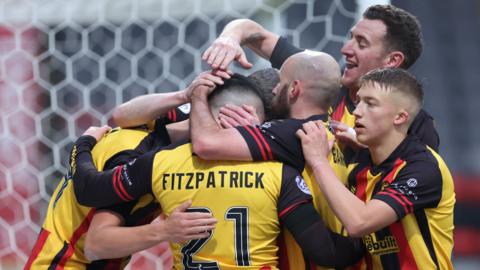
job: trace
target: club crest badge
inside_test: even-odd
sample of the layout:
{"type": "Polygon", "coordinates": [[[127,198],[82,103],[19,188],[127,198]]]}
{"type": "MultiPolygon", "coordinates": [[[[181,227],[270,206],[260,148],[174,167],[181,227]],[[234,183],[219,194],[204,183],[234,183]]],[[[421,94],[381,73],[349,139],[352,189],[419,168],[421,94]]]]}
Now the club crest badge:
{"type": "Polygon", "coordinates": [[[307,185],[304,180],[301,176],[297,176],[295,179],[296,183],[298,187],[302,192],[306,194],[311,195],[311,193],[307,185]]]}

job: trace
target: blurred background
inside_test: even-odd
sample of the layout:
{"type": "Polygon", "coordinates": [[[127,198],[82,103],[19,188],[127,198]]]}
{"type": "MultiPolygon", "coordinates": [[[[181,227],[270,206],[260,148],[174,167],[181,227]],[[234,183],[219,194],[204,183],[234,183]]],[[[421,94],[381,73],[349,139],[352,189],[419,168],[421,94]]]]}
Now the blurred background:
{"type": "MultiPolygon", "coordinates": [[[[201,55],[229,21],[236,18],[251,18],[273,31],[286,36],[299,47],[327,51],[343,64],[340,48],[348,36],[349,30],[368,5],[389,1],[325,0],[310,1],[304,0],[174,0],[91,0],[51,1],[1,0],[0,6],[0,269],[22,269],[39,232],[51,194],[65,172],[65,166],[72,143],[91,125],[110,124],[111,112],[115,106],[141,94],[176,91],[185,87],[201,71],[208,68],[201,60],[201,55]]],[[[395,5],[417,16],[423,27],[424,53],[410,70],[421,79],[425,88],[425,109],[434,116],[441,140],[440,151],[454,175],[456,191],[454,263],[457,269],[480,269],[480,213],[477,209],[480,201],[480,125],[474,123],[480,115],[480,91],[476,91],[480,69],[480,0],[435,1],[390,1],[395,5]]],[[[157,248],[136,255],[129,269],[160,269],[165,255],[159,259],[162,249],[157,248]]],[[[249,52],[248,57],[256,65],[250,70],[234,69],[244,75],[270,65],[249,52]]]]}

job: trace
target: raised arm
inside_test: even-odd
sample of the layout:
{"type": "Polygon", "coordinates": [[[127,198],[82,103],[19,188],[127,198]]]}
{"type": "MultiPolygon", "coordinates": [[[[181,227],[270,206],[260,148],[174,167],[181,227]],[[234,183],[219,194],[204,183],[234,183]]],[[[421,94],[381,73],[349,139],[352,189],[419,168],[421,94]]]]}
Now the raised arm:
{"type": "Polygon", "coordinates": [[[241,46],[247,46],[260,56],[268,60],[269,60],[272,53],[279,38],[278,35],[263,28],[260,24],[248,19],[237,19],[227,24],[221,34],[205,52],[202,57],[213,69],[221,69],[226,70],[229,64],[234,60],[238,61],[244,68],[251,68],[253,64],[249,63],[241,46]]]}
{"type": "Polygon", "coordinates": [[[170,93],[162,93],[142,95],[122,104],[113,110],[113,115],[112,115],[114,123],[121,127],[132,127],[142,125],[158,119],[161,115],[166,113],[171,109],[186,103],[190,102],[188,88],[186,89],[170,93]]]}
{"type": "Polygon", "coordinates": [[[118,212],[103,209],[95,213],[86,236],[84,251],[87,259],[91,260],[108,259],[124,257],[156,245],[164,241],[171,242],[183,242],[208,237],[209,233],[207,231],[215,229],[216,219],[212,217],[210,213],[190,212],[186,212],[187,208],[192,204],[189,200],[176,208],[168,218],[162,214],[158,220],[146,225],[131,227],[121,227],[125,224],[124,219],[118,212]]]}

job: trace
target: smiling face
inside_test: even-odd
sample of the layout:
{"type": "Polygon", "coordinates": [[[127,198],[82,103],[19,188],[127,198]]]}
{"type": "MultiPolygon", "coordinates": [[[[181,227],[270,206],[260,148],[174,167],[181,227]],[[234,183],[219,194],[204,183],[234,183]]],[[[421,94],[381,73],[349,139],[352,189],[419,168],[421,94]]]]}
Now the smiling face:
{"type": "Polygon", "coordinates": [[[365,84],[358,90],[357,95],[358,103],[353,113],[356,117],[355,126],[355,131],[359,142],[368,146],[373,146],[379,144],[386,135],[394,130],[394,122],[399,110],[396,102],[395,102],[391,92],[383,88],[378,84],[373,82],[365,84]]]}
{"type": "Polygon", "coordinates": [[[345,57],[346,63],[345,69],[342,78],[342,85],[347,88],[355,90],[359,87],[358,83],[361,76],[373,69],[385,66],[388,53],[385,51],[384,39],[387,29],[385,24],[380,20],[376,20],[362,19],[352,28],[350,40],[346,42],[341,51],[345,57]]]}

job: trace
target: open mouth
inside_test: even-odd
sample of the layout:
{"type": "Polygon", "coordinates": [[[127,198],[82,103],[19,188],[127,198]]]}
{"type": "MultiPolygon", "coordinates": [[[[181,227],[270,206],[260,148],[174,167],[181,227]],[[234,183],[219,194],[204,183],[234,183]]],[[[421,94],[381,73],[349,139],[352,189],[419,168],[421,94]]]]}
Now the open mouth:
{"type": "Polygon", "coordinates": [[[357,67],[358,65],[352,62],[347,61],[345,67],[347,69],[351,69],[357,67]]]}
{"type": "Polygon", "coordinates": [[[355,122],[354,128],[357,133],[357,130],[362,129],[366,128],[365,127],[365,126],[359,123],[355,122]]]}

